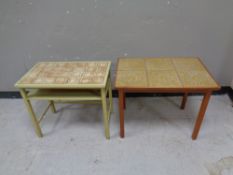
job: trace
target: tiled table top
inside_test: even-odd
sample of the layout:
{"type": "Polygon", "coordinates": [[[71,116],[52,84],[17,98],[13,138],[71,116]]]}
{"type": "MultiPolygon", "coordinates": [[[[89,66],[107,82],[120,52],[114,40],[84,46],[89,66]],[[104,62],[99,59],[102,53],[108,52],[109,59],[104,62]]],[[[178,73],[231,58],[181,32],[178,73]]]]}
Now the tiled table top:
{"type": "Polygon", "coordinates": [[[115,86],[117,88],[203,88],[218,89],[219,85],[216,82],[211,76],[205,67],[201,62],[199,58],[119,58],[118,63],[116,79],[115,86]]]}
{"type": "Polygon", "coordinates": [[[91,88],[104,87],[106,83],[110,68],[110,61],[78,61],[76,62],[42,62],[38,63],[27,73],[16,83],[16,87],[23,88],[50,88],[48,87],[55,88],[91,88]]]}

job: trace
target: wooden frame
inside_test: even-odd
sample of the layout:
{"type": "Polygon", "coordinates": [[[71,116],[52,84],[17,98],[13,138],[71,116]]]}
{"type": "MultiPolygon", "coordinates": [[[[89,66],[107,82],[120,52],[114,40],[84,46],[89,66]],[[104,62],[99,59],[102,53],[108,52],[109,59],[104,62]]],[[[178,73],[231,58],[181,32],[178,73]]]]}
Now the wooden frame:
{"type": "MultiPolygon", "coordinates": [[[[116,89],[118,90],[119,98],[119,107],[120,127],[120,138],[124,138],[125,134],[124,123],[124,109],[126,108],[126,104],[125,95],[127,93],[184,93],[180,109],[184,109],[186,104],[187,98],[189,93],[201,93],[204,95],[196,121],[194,127],[192,135],[193,140],[197,139],[200,128],[209,102],[212,92],[220,89],[220,86],[217,82],[217,86],[215,87],[211,87],[185,88],[155,88],[135,87],[126,86],[124,87],[120,87],[116,86],[117,76],[116,74],[115,85],[116,89]]],[[[202,63],[200,59],[198,58],[202,65],[209,74],[214,81],[216,82],[203,63],[202,63]]],[[[119,58],[118,57],[117,68],[117,72],[118,70],[119,58]]]]}

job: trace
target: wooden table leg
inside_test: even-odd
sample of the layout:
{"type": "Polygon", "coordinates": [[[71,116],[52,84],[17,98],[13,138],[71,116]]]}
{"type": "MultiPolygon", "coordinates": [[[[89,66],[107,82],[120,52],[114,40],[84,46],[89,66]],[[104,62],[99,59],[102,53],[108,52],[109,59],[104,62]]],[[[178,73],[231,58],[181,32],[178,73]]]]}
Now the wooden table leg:
{"type": "Polygon", "coordinates": [[[206,92],[204,95],[201,106],[199,112],[198,116],[197,117],[196,121],[192,135],[192,139],[195,140],[197,139],[198,135],[202,122],[204,118],[205,113],[209,102],[209,100],[211,96],[211,92],[212,94],[211,90],[210,92],[206,92]]]}
{"type": "Polygon", "coordinates": [[[102,90],[101,88],[101,95],[102,105],[103,115],[104,123],[105,133],[106,139],[110,139],[109,123],[109,122],[108,118],[109,119],[107,110],[106,95],[104,87],[102,90]]]}
{"type": "Polygon", "coordinates": [[[123,93],[123,106],[125,110],[126,108],[126,104],[125,97],[125,93],[123,93]]]}
{"type": "Polygon", "coordinates": [[[119,105],[120,119],[120,137],[123,138],[124,138],[124,91],[122,90],[120,90],[118,91],[119,95],[119,105]]]}
{"type": "Polygon", "coordinates": [[[109,107],[111,112],[113,112],[113,104],[112,93],[111,80],[109,75],[109,90],[108,88],[109,97],[110,107],[109,107]]]}
{"type": "Polygon", "coordinates": [[[188,93],[185,93],[182,100],[181,107],[179,108],[184,109],[185,109],[186,104],[188,95],[188,93]]]}
{"type": "Polygon", "coordinates": [[[54,113],[56,113],[56,109],[55,106],[54,101],[50,100],[49,102],[51,107],[51,111],[54,113]]]}
{"type": "Polygon", "coordinates": [[[30,101],[27,96],[27,94],[25,90],[26,89],[20,89],[21,97],[22,95],[25,104],[29,113],[29,115],[31,118],[35,131],[38,137],[42,137],[43,135],[38,121],[34,112],[30,101]]]}

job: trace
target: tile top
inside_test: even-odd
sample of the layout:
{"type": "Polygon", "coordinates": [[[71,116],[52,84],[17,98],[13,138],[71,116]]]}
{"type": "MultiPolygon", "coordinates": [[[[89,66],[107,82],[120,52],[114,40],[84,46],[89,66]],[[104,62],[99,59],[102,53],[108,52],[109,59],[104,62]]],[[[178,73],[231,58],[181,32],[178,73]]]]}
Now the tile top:
{"type": "Polygon", "coordinates": [[[186,58],[119,58],[118,63],[116,78],[115,84],[116,88],[202,88],[217,89],[220,87],[211,76],[208,71],[202,63],[199,58],[188,57],[186,58]]]}
{"type": "Polygon", "coordinates": [[[174,70],[174,67],[172,63],[172,60],[168,58],[148,58],[146,59],[145,60],[145,66],[147,70],[174,70]]]}
{"type": "Polygon", "coordinates": [[[111,62],[107,61],[78,61],[76,62],[42,62],[38,63],[28,72],[16,83],[16,87],[29,88],[45,88],[49,87],[54,88],[52,87],[59,88],[87,88],[104,87],[106,83],[109,72],[111,62]]]}
{"type": "Polygon", "coordinates": [[[139,58],[133,58],[135,59],[129,58],[131,59],[125,58],[124,59],[120,59],[119,63],[118,70],[134,70],[132,71],[139,70],[143,70],[145,69],[144,64],[144,60],[139,58]]]}
{"type": "Polygon", "coordinates": [[[145,71],[143,70],[141,70],[137,71],[139,70],[125,71],[119,70],[117,73],[117,85],[119,86],[123,86],[132,87],[130,86],[137,87],[146,87],[147,85],[147,76],[145,71]]]}

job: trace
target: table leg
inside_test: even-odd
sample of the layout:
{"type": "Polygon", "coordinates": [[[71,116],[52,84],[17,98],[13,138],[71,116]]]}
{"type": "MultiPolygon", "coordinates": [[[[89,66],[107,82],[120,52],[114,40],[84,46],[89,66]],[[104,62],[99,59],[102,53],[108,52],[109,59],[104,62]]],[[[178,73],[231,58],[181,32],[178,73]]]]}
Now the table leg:
{"type": "Polygon", "coordinates": [[[24,89],[20,89],[21,96],[23,97],[24,102],[26,106],[32,121],[35,131],[38,137],[42,137],[43,135],[41,131],[41,129],[39,125],[39,121],[38,123],[36,116],[34,112],[30,101],[27,97],[27,94],[25,90],[24,89]]]}
{"type": "Polygon", "coordinates": [[[110,75],[109,77],[109,90],[108,88],[109,93],[109,97],[110,107],[110,111],[113,112],[113,104],[112,93],[111,82],[110,75]]]}
{"type": "Polygon", "coordinates": [[[199,112],[198,116],[197,117],[196,121],[192,135],[192,139],[195,140],[197,139],[198,135],[202,122],[204,118],[205,113],[209,102],[209,100],[211,96],[211,93],[213,92],[206,92],[204,95],[201,106],[199,112]]]}
{"type": "Polygon", "coordinates": [[[108,116],[107,108],[106,97],[105,89],[103,89],[105,88],[101,89],[101,95],[102,105],[103,115],[104,125],[105,131],[105,135],[107,139],[111,139],[110,138],[109,123],[108,116]]]}
{"type": "Polygon", "coordinates": [[[125,93],[123,93],[123,106],[125,110],[126,108],[126,104],[125,97],[125,93]]]}
{"type": "Polygon", "coordinates": [[[186,104],[188,95],[188,93],[185,93],[182,100],[181,107],[179,108],[184,109],[185,109],[186,104]]]}
{"type": "Polygon", "coordinates": [[[124,91],[122,90],[117,91],[119,92],[119,105],[120,119],[120,137],[123,138],[124,138],[124,91]]]}
{"type": "Polygon", "coordinates": [[[51,107],[51,111],[54,113],[56,113],[56,109],[55,106],[54,101],[50,100],[52,101],[49,101],[51,107]]]}

